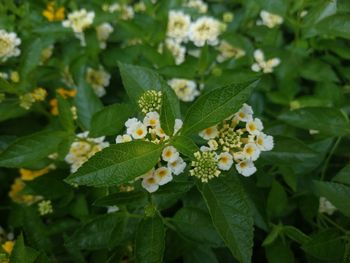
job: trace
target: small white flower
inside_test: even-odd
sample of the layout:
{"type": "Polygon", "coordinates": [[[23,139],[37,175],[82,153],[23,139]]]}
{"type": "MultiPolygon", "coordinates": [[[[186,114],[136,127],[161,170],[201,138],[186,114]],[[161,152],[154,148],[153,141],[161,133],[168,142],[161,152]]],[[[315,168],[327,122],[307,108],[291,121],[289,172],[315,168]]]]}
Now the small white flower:
{"type": "Polygon", "coordinates": [[[119,135],[117,136],[115,142],[116,140],[116,144],[128,142],[132,141],[132,137],[130,135],[126,134],[124,135],[119,135]]]}
{"type": "Polygon", "coordinates": [[[142,123],[138,121],[138,122],[129,128],[127,129],[127,133],[131,135],[134,139],[140,139],[144,138],[147,134],[147,127],[142,123]]]}
{"type": "Polygon", "coordinates": [[[147,190],[150,193],[152,193],[158,190],[159,188],[159,178],[154,176],[153,170],[151,173],[147,173],[146,176],[144,176],[141,184],[143,188],[147,190]]]}
{"type": "Polygon", "coordinates": [[[101,23],[96,29],[97,33],[97,37],[100,43],[100,48],[105,49],[106,47],[106,42],[109,36],[113,31],[114,30],[111,24],[107,23],[101,23]]]}
{"type": "Polygon", "coordinates": [[[274,68],[278,66],[281,62],[279,58],[273,58],[266,61],[263,52],[259,49],[254,51],[254,59],[257,61],[251,67],[252,70],[256,72],[264,71],[262,72],[264,73],[272,73],[274,68]]]}
{"type": "Polygon", "coordinates": [[[260,119],[256,118],[251,120],[246,123],[246,129],[250,134],[254,135],[258,135],[263,129],[263,125],[260,119]]]}
{"type": "Polygon", "coordinates": [[[115,206],[109,206],[108,205],[107,210],[108,215],[109,213],[113,213],[119,211],[120,210],[118,206],[114,205],[115,206]]]}
{"type": "Polygon", "coordinates": [[[217,158],[218,158],[218,168],[225,171],[229,170],[232,166],[233,162],[233,158],[232,155],[227,152],[222,152],[224,153],[219,154],[217,158]]]}
{"type": "Polygon", "coordinates": [[[262,151],[268,151],[272,150],[273,146],[274,146],[273,137],[269,135],[267,135],[261,132],[261,133],[256,136],[256,140],[255,141],[258,148],[262,151]]]}
{"type": "Polygon", "coordinates": [[[125,127],[128,128],[129,128],[137,124],[138,122],[139,124],[139,120],[136,118],[129,118],[125,123],[125,127]]]}
{"type": "Polygon", "coordinates": [[[159,185],[163,185],[168,183],[168,182],[172,181],[173,177],[172,178],[171,170],[169,168],[165,167],[161,167],[157,169],[156,169],[154,173],[154,177],[157,178],[158,182],[159,185]]]}
{"type": "Polygon", "coordinates": [[[207,128],[200,132],[199,135],[200,136],[204,139],[207,140],[213,139],[218,136],[218,131],[217,126],[213,126],[208,128],[207,128]]]}
{"type": "Polygon", "coordinates": [[[246,53],[244,50],[233,46],[229,43],[226,41],[221,41],[220,45],[217,48],[217,49],[220,53],[217,57],[217,61],[220,63],[226,61],[224,60],[230,59],[232,58],[237,59],[245,55],[246,53]]]}
{"type": "Polygon", "coordinates": [[[191,80],[182,79],[178,78],[175,78],[168,81],[169,86],[174,90],[179,99],[185,102],[189,102],[194,100],[196,96],[200,94],[197,88],[197,86],[195,82],[191,80]]]}
{"type": "Polygon", "coordinates": [[[88,12],[84,9],[80,9],[82,10],[75,11],[69,14],[68,15],[68,19],[63,21],[62,24],[65,27],[70,27],[76,33],[81,33],[87,28],[91,26],[95,17],[95,13],[93,12],[88,12]]]}
{"type": "Polygon", "coordinates": [[[161,138],[168,139],[169,137],[169,136],[165,134],[164,130],[159,126],[157,126],[154,130],[157,136],[161,138]]]}
{"type": "Polygon", "coordinates": [[[175,64],[178,65],[182,64],[185,60],[185,58],[186,48],[175,41],[175,40],[168,38],[167,40],[166,38],[165,45],[166,47],[170,52],[173,56],[175,60],[175,64]]]}
{"type": "Polygon", "coordinates": [[[211,140],[208,141],[208,145],[210,148],[210,149],[215,151],[216,150],[217,150],[219,145],[216,140],[211,139],[211,140]]]}
{"type": "Polygon", "coordinates": [[[195,46],[200,47],[204,46],[206,42],[209,45],[217,45],[218,43],[218,36],[220,35],[221,31],[221,25],[219,21],[211,17],[204,16],[199,18],[198,18],[195,22],[191,24],[189,38],[194,44],[195,46]]]}
{"type": "Polygon", "coordinates": [[[319,213],[327,213],[328,215],[332,215],[337,209],[333,204],[324,197],[320,197],[319,202],[319,213]]]}
{"type": "Polygon", "coordinates": [[[183,125],[183,121],[180,119],[175,119],[174,132],[174,134],[178,132],[182,127],[183,125]]]}
{"type": "Polygon", "coordinates": [[[209,147],[207,146],[201,146],[200,149],[201,152],[208,152],[213,150],[209,147]]]}
{"type": "Polygon", "coordinates": [[[188,7],[196,9],[199,13],[207,13],[208,7],[208,5],[204,2],[201,0],[189,0],[187,4],[185,5],[188,7]]]}
{"type": "Polygon", "coordinates": [[[144,125],[152,127],[155,127],[160,125],[159,114],[156,112],[148,112],[145,117],[143,121],[144,125]]]}
{"type": "Polygon", "coordinates": [[[247,122],[252,120],[253,111],[252,107],[244,103],[241,108],[235,115],[235,116],[238,120],[243,122],[247,122]]]}
{"type": "Polygon", "coordinates": [[[13,32],[8,32],[2,29],[0,29],[0,61],[5,61],[9,58],[11,57],[15,57],[20,55],[20,49],[17,47],[21,44],[21,40],[17,37],[17,34],[13,32]]]}
{"type": "Polygon", "coordinates": [[[167,32],[167,36],[174,39],[175,41],[180,42],[186,42],[188,38],[188,35],[191,21],[190,16],[185,14],[181,11],[175,11],[171,10],[169,13],[168,20],[167,32]]]}
{"type": "Polygon", "coordinates": [[[258,159],[260,154],[260,150],[259,149],[256,145],[255,143],[247,143],[244,147],[242,151],[243,154],[245,158],[246,159],[254,161],[258,159]]]}
{"type": "Polygon", "coordinates": [[[162,154],[162,159],[167,162],[173,162],[179,158],[179,153],[176,149],[176,148],[172,146],[168,146],[164,148],[162,154]]]}
{"type": "Polygon", "coordinates": [[[264,10],[263,9],[260,13],[261,21],[258,21],[258,24],[261,24],[267,26],[268,28],[272,28],[279,25],[283,23],[283,17],[279,16],[280,15],[270,13],[264,10]]]}
{"type": "Polygon", "coordinates": [[[249,160],[245,160],[241,161],[235,166],[238,172],[239,173],[246,177],[248,177],[255,173],[257,169],[256,168],[253,162],[249,160]]]}
{"type": "Polygon", "coordinates": [[[168,162],[168,167],[171,171],[173,173],[176,175],[178,175],[182,173],[186,167],[187,164],[184,161],[180,156],[179,158],[172,162],[168,162]]]}

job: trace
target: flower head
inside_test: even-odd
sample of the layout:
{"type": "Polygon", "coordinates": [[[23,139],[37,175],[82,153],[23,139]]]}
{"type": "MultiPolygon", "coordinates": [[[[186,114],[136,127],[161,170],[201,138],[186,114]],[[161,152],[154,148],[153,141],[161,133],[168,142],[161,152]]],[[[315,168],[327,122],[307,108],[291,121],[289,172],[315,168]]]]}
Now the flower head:
{"type": "Polygon", "coordinates": [[[209,127],[200,132],[199,135],[200,136],[204,139],[207,140],[213,139],[218,136],[219,133],[218,130],[217,126],[211,126],[213,127],[209,127]]]}
{"type": "Polygon", "coordinates": [[[93,22],[95,17],[95,13],[91,11],[92,12],[88,12],[86,9],[82,9],[68,14],[68,19],[63,21],[62,24],[65,27],[70,27],[76,33],[81,33],[85,30],[92,25],[93,22]]]}
{"type": "Polygon", "coordinates": [[[176,148],[172,146],[168,146],[164,148],[162,154],[162,159],[167,162],[172,162],[176,161],[179,157],[179,153],[176,149],[176,148]]]}
{"type": "Polygon", "coordinates": [[[167,36],[174,39],[175,41],[180,42],[186,42],[188,38],[188,34],[191,22],[190,16],[185,14],[181,11],[177,11],[171,10],[169,13],[168,19],[167,32],[167,36]]]}
{"type": "Polygon", "coordinates": [[[146,114],[150,112],[155,112],[153,111],[159,112],[161,107],[162,99],[162,95],[161,91],[149,90],[148,90],[139,98],[138,103],[139,106],[142,112],[146,114]]]}
{"type": "Polygon", "coordinates": [[[9,58],[11,57],[15,57],[20,55],[20,49],[17,47],[21,44],[21,40],[17,37],[17,34],[13,32],[8,32],[2,29],[0,29],[0,61],[5,61],[9,58]]]}
{"type": "Polygon", "coordinates": [[[49,1],[45,10],[43,10],[42,15],[50,22],[57,21],[61,21],[64,19],[65,15],[65,9],[62,5],[61,7],[56,6],[56,2],[55,1],[51,1],[50,3],[49,1]]]}
{"type": "Polygon", "coordinates": [[[220,63],[232,58],[237,59],[245,55],[246,53],[243,49],[236,47],[232,45],[226,41],[221,41],[220,45],[217,48],[217,49],[220,53],[217,57],[217,61],[220,63]]]}
{"type": "Polygon", "coordinates": [[[251,160],[243,160],[236,164],[236,169],[238,172],[239,173],[246,177],[248,177],[255,173],[257,169],[256,168],[251,160]]]}
{"type": "Polygon", "coordinates": [[[38,205],[38,210],[41,216],[53,213],[53,210],[51,200],[45,200],[41,201],[38,205]]]}
{"type": "Polygon", "coordinates": [[[252,70],[256,72],[260,72],[261,71],[264,73],[272,73],[274,68],[278,66],[280,63],[281,62],[279,58],[273,58],[266,61],[263,52],[259,49],[254,51],[254,57],[256,61],[251,67],[252,70]]]}
{"type": "Polygon", "coordinates": [[[148,192],[152,193],[158,190],[159,188],[159,177],[155,177],[154,174],[154,169],[153,169],[147,173],[143,176],[142,183],[141,182],[142,187],[148,191],[148,192]]]}
{"type": "Polygon", "coordinates": [[[217,20],[211,17],[205,16],[198,18],[195,22],[191,24],[189,38],[194,44],[195,46],[200,47],[204,46],[206,42],[210,45],[214,45],[218,44],[218,36],[220,35],[221,31],[221,23],[217,20]]]}
{"type": "Polygon", "coordinates": [[[114,30],[111,24],[107,23],[103,23],[96,27],[97,37],[100,43],[100,48],[105,49],[106,47],[106,42],[109,36],[114,30]]]}
{"type": "Polygon", "coordinates": [[[96,70],[96,69],[89,68],[87,69],[86,80],[88,84],[90,84],[97,96],[100,97],[104,96],[106,94],[105,87],[109,86],[110,80],[110,74],[104,70],[102,66],[100,66],[100,68],[96,70]]]}
{"type": "Polygon", "coordinates": [[[170,86],[175,92],[179,99],[185,102],[189,102],[194,100],[200,93],[197,88],[197,86],[195,82],[191,80],[176,78],[169,80],[168,83],[170,86]]]}
{"type": "Polygon", "coordinates": [[[159,121],[160,116],[159,116],[158,112],[148,112],[145,117],[143,121],[144,125],[152,127],[155,127],[160,126],[160,119],[159,121]]]}
{"type": "Polygon", "coordinates": [[[263,125],[260,119],[256,118],[251,120],[246,123],[246,128],[249,133],[253,135],[258,135],[263,129],[263,125]]]}
{"type": "Polygon", "coordinates": [[[174,39],[168,38],[167,40],[166,38],[165,45],[166,47],[170,52],[174,58],[175,60],[175,64],[178,65],[182,64],[185,60],[185,58],[186,48],[176,41],[174,39]]]}
{"type": "Polygon", "coordinates": [[[279,25],[283,23],[283,17],[280,16],[276,14],[270,13],[264,10],[263,9],[260,13],[261,21],[258,21],[257,25],[264,25],[268,27],[268,28],[272,28],[279,25]]]}
{"type": "Polygon", "coordinates": [[[172,181],[173,177],[172,178],[171,170],[169,168],[165,167],[160,167],[154,171],[154,177],[157,178],[158,182],[159,185],[163,185],[171,181],[172,181]]]}
{"type": "Polygon", "coordinates": [[[233,158],[231,154],[227,152],[222,152],[224,153],[219,154],[217,158],[218,160],[218,166],[220,170],[224,170],[225,171],[229,170],[232,166],[233,162],[233,158]]]}
{"type": "Polygon", "coordinates": [[[195,159],[191,164],[192,168],[190,171],[190,175],[198,178],[203,182],[207,182],[211,179],[219,176],[221,172],[218,168],[218,164],[217,157],[216,153],[212,151],[199,151],[194,154],[195,159]]]}
{"type": "Polygon", "coordinates": [[[180,157],[178,157],[175,161],[172,162],[168,162],[168,167],[171,171],[173,173],[176,175],[178,175],[182,173],[186,167],[187,165],[185,161],[180,157]]]}

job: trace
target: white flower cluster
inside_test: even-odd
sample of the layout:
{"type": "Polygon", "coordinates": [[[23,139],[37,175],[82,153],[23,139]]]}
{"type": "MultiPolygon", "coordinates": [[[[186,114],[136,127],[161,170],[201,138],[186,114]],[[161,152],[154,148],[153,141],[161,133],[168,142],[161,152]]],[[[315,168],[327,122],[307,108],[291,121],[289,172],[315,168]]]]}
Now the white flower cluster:
{"type": "Polygon", "coordinates": [[[228,41],[223,40],[217,48],[217,49],[220,53],[217,57],[217,61],[220,63],[232,58],[235,59],[237,59],[245,55],[246,53],[243,49],[236,47],[227,42],[228,41]]]}
{"type": "Polygon", "coordinates": [[[110,80],[110,74],[106,71],[104,69],[101,65],[98,70],[91,68],[87,68],[86,79],[87,83],[90,84],[97,96],[100,97],[104,96],[106,93],[105,87],[109,86],[110,80]]]}
{"type": "Polygon", "coordinates": [[[202,146],[195,156],[196,160],[192,162],[193,169],[190,171],[191,175],[199,178],[204,182],[220,174],[220,170],[229,170],[235,161],[237,171],[244,176],[249,176],[256,172],[256,168],[253,162],[258,159],[262,151],[270,151],[273,147],[273,137],[262,132],[264,126],[259,118],[253,118],[253,110],[249,105],[243,104],[242,108],[230,118],[217,125],[206,129],[199,133],[201,137],[208,141],[208,146],[202,146]],[[209,175],[207,171],[211,171],[209,175]],[[207,167],[209,164],[210,168],[207,167]]]}
{"type": "Polygon", "coordinates": [[[40,215],[43,216],[48,214],[52,214],[53,212],[53,210],[51,200],[44,200],[39,203],[38,204],[38,210],[40,215]]]}
{"type": "Polygon", "coordinates": [[[270,13],[264,10],[263,9],[260,13],[261,20],[259,20],[257,21],[257,25],[264,25],[268,27],[269,28],[274,28],[274,27],[279,25],[283,23],[283,17],[280,16],[276,14],[270,13]]]}
{"type": "Polygon", "coordinates": [[[278,58],[274,58],[267,60],[265,60],[265,57],[263,52],[259,49],[258,49],[254,51],[254,58],[256,61],[257,62],[253,64],[251,68],[253,71],[258,72],[262,71],[264,73],[272,73],[274,68],[278,66],[281,62],[282,61],[278,58]]]}
{"type": "Polygon", "coordinates": [[[96,153],[109,146],[109,143],[104,141],[105,137],[92,138],[88,138],[89,132],[84,132],[76,135],[76,140],[72,143],[70,147],[69,152],[65,158],[66,162],[71,165],[71,172],[73,173],[77,171],[79,167],[80,167],[91,157],[96,153]]]}
{"type": "Polygon", "coordinates": [[[8,32],[2,29],[0,29],[0,61],[6,61],[8,58],[13,57],[19,56],[21,52],[17,47],[21,44],[21,40],[18,38],[16,33],[12,32],[8,32]]]}
{"type": "MultiPolygon", "coordinates": [[[[151,193],[158,190],[159,186],[168,183],[173,179],[172,174],[178,175],[184,171],[186,164],[180,156],[179,152],[172,146],[166,146],[162,153],[162,160],[159,161],[157,165],[158,169],[153,169],[141,176],[142,180],[142,185],[147,191],[151,193]]],[[[116,143],[123,143],[140,139],[159,144],[160,143],[168,140],[169,136],[165,134],[160,125],[160,117],[158,112],[148,112],[142,121],[135,118],[128,119],[125,123],[126,130],[126,134],[116,136],[116,143]]],[[[174,128],[174,135],[182,126],[182,121],[176,118],[174,128]]]]}
{"type": "MultiPolygon", "coordinates": [[[[172,54],[175,59],[176,64],[178,65],[184,62],[185,58],[186,49],[181,43],[186,43],[190,40],[195,46],[199,47],[203,47],[206,43],[209,45],[217,45],[219,42],[218,37],[223,30],[222,23],[215,19],[211,17],[207,16],[203,16],[199,17],[196,21],[192,22],[190,15],[186,14],[182,11],[170,10],[168,17],[168,21],[165,44],[167,48],[172,54]]],[[[192,1],[192,8],[196,2],[199,3],[202,1],[192,1]]]]}
{"type": "Polygon", "coordinates": [[[110,5],[106,4],[102,6],[102,9],[111,13],[117,12],[118,13],[119,13],[121,19],[124,20],[129,20],[133,18],[135,14],[134,15],[134,11],[133,7],[125,4],[113,3],[115,4],[110,5]]]}
{"type": "Polygon", "coordinates": [[[105,49],[106,47],[106,42],[109,37],[109,36],[114,30],[111,24],[107,23],[103,23],[96,27],[97,37],[100,43],[100,47],[101,49],[105,49]]]}
{"type": "Polygon", "coordinates": [[[337,209],[331,202],[324,197],[320,197],[319,202],[319,208],[318,212],[321,213],[325,213],[329,215],[332,215],[337,209]]]}
{"type": "Polygon", "coordinates": [[[204,2],[201,0],[190,0],[184,5],[187,7],[196,9],[199,13],[207,13],[208,9],[208,5],[204,2]]]}
{"type": "Polygon", "coordinates": [[[81,41],[81,45],[84,46],[87,44],[85,42],[84,31],[92,25],[95,17],[95,13],[92,11],[89,12],[85,9],[80,9],[82,10],[75,11],[69,14],[68,15],[68,19],[63,21],[62,23],[63,27],[71,28],[75,34],[76,37],[81,41]]]}
{"type": "Polygon", "coordinates": [[[197,90],[197,85],[195,81],[184,79],[179,78],[175,78],[168,81],[168,83],[174,91],[180,100],[187,102],[193,101],[200,93],[198,89],[197,90]]]}

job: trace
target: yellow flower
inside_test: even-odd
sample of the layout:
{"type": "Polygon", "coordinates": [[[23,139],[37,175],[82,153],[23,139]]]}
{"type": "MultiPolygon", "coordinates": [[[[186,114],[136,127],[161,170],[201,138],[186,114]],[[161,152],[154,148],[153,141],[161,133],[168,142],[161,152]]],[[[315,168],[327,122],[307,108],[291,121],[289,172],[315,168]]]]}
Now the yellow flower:
{"type": "Polygon", "coordinates": [[[14,245],[15,242],[13,241],[6,241],[2,246],[3,250],[8,254],[10,255],[13,249],[14,245]]]}
{"type": "Polygon", "coordinates": [[[33,99],[36,101],[44,101],[47,95],[47,91],[44,89],[40,87],[39,87],[34,90],[33,90],[31,94],[32,94],[33,99]]]}
{"type": "Polygon", "coordinates": [[[19,170],[21,175],[21,179],[24,181],[30,181],[35,179],[35,178],[45,174],[49,172],[50,170],[49,166],[44,168],[39,170],[33,170],[23,169],[23,168],[19,170]]]}
{"type": "Polygon", "coordinates": [[[52,99],[49,101],[50,107],[51,105],[51,109],[50,111],[52,115],[57,116],[59,113],[58,107],[58,103],[57,99],[52,99]]]}
{"type": "Polygon", "coordinates": [[[31,195],[22,195],[21,192],[24,188],[25,187],[25,183],[19,178],[17,178],[12,185],[9,193],[9,197],[15,202],[20,203],[31,204],[40,199],[42,199],[40,197],[31,195]]]}
{"type": "Polygon", "coordinates": [[[77,90],[74,89],[70,90],[62,88],[58,88],[57,91],[57,93],[61,95],[62,97],[66,98],[71,97],[75,97],[77,93],[77,90]]]}
{"type": "Polygon", "coordinates": [[[55,1],[52,1],[48,3],[46,9],[44,10],[43,11],[42,15],[48,19],[48,21],[52,22],[55,21],[60,21],[64,20],[65,16],[65,8],[63,7],[57,7],[55,1]]]}

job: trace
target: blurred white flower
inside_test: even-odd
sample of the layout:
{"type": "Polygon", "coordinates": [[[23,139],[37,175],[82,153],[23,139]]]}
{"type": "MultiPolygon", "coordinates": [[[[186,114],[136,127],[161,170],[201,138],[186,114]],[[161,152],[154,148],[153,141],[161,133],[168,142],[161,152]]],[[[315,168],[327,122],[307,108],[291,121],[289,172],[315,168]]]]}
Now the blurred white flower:
{"type": "Polygon", "coordinates": [[[256,72],[260,72],[261,71],[264,73],[272,73],[274,68],[278,66],[281,62],[282,61],[278,58],[273,58],[266,61],[263,52],[259,49],[258,49],[254,51],[254,57],[256,61],[251,67],[252,70],[256,72]]]}
{"type": "Polygon", "coordinates": [[[169,80],[168,83],[170,86],[175,92],[179,99],[185,102],[189,102],[194,100],[196,96],[198,96],[200,93],[197,88],[197,86],[195,82],[191,80],[176,78],[169,80]]]}
{"type": "Polygon", "coordinates": [[[6,61],[8,58],[13,57],[19,56],[21,52],[19,48],[17,47],[21,44],[21,40],[18,38],[16,33],[12,32],[8,32],[2,29],[0,29],[0,61],[6,61]]]}
{"type": "Polygon", "coordinates": [[[106,47],[106,42],[109,36],[114,30],[111,24],[107,23],[101,23],[96,29],[97,33],[97,37],[100,43],[100,48],[105,49],[106,47]]]}
{"type": "Polygon", "coordinates": [[[106,71],[104,70],[102,66],[100,66],[99,69],[88,68],[87,70],[86,79],[87,83],[90,84],[97,96],[100,97],[104,96],[106,94],[105,87],[109,86],[110,80],[110,74],[106,71]]]}
{"type": "Polygon", "coordinates": [[[222,27],[221,28],[221,23],[217,20],[211,17],[205,16],[198,18],[196,21],[191,24],[190,29],[189,39],[193,42],[195,46],[200,47],[204,46],[206,42],[209,45],[217,45],[219,41],[218,40],[218,36],[220,35],[222,27]]]}
{"type": "Polygon", "coordinates": [[[246,53],[244,50],[234,46],[227,42],[228,41],[223,40],[217,48],[217,49],[220,53],[217,57],[217,61],[220,63],[232,58],[237,59],[245,55],[246,53]]]}
{"type": "Polygon", "coordinates": [[[188,39],[188,35],[191,22],[190,16],[185,14],[181,11],[177,11],[171,10],[169,13],[168,19],[167,32],[167,37],[174,39],[177,42],[186,42],[188,39]]]}
{"type": "Polygon", "coordinates": [[[178,65],[182,64],[185,60],[186,47],[180,45],[179,43],[172,39],[168,38],[167,40],[166,38],[165,45],[166,47],[170,52],[173,56],[175,60],[175,64],[178,65]]]}
{"type": "Polygon", "coordinates": [[[254,112],[253,111],[252,107],[244,103],[241,108],[235,115],[236,119],[243,122],[247,122],[251,120],[252,120],[252,116],[254,112]]]}
{"type": "Polygon", "coordinates": [[[283,23],[283,17],[280,16],[276,14],[270,13],[264,10],[263,9],[260,13],[261,20],[258,20],[257,23],[259,25],[264,25],[268,27],[268,28],[272,28],[279,25],[283,23]]]}
{"type": "Polygon", "coordinates": [[[319,213],[325,213],[329,215],[332,215],[337,209],[331,202],[324,197],[320,197],[319,202],[319,213]]]}
{"type": "Polygon", "coordinates": [[[272,150],[273,146],[274,146],[273,137],[269,135],[263,134],[265,133],[260,132],[256,137],[255,141],[258,148],[262,151],[268,151],[272,150]]]}
{"type": "Polygon", "coordinates": [[[187,7],[193,8],[197,10],[200,13],[207,13],[208,7],[208,5],[204,2],[201,0],[190,0],[184,5],[187,7]]]}
{"type": "Polygon", "coordinates": [[[260,119],[256,118],[254,119],[250,119],[252,120],[247,121],[246,126],[247,131],[251,134],[254,135],[258,135],[263,129],[263,125],[260,119]]]}

